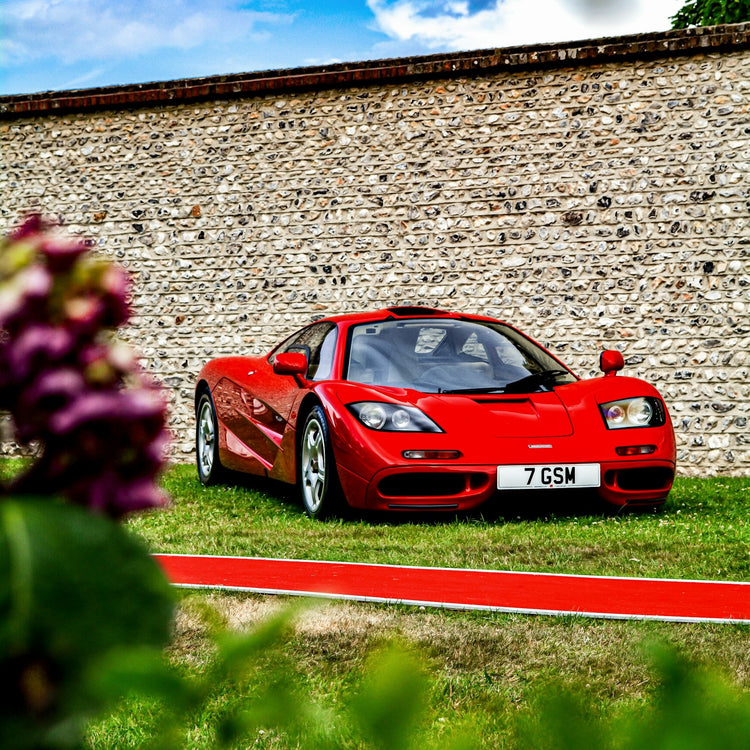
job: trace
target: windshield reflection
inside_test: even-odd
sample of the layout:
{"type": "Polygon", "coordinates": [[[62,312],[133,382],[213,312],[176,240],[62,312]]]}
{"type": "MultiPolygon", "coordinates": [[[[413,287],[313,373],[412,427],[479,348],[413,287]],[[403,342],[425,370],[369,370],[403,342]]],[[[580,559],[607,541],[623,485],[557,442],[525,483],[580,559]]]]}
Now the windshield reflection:
{"type": "Polygon", "coordinates": [[[414,389],[426,393],[524,393],[551,389],[557,385],[574,382],[576,378],[543,349],[504,324],[442,318],[392,320],[356,325],[350,332],[344,379],[365,384],[414,389]]]}

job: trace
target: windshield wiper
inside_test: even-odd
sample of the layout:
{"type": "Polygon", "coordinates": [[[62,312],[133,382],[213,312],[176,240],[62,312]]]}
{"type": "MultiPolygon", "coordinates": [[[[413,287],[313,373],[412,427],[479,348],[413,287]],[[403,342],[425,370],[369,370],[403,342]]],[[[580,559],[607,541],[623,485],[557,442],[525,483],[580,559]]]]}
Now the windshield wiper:
{"type": "Polygon", "coordinates": [[[557,378],[563,375],[571,375],[567,370],[555,369],[532,374],[510,383],[506,385],[504,391],[507,393],[519,393],[532,392],[540,386],[547,386],[554,383],[557,378]]]}
{"type": "Polygon", "coordinates": [[[503,387],[475,387],[473,388],[449,389],[438,388],[438,393],[443,394],[478,394],[501,393],[506,389],[503,387]]]}
{"type": "Polygon", "coordinates": [[[525,393],[532,392],[540,386],[546,386],[552,384],[559,377],[565,375],[570,375],[569,371],[560,369],[555,369],[531,374],[504,386],[480,387],[450,389],[438,388],[438,393],[443,394],[469,394],[514,393],[525,393]]]}

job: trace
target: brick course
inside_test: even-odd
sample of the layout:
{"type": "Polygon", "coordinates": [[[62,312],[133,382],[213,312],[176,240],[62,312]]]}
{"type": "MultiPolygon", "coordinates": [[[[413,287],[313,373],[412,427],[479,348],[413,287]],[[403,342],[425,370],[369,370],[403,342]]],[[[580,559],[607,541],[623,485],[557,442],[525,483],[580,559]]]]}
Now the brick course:
{"type": "Polygon", "coordinates": [[[192,449],[192,390],[195,374],[208,358],[241,352],[259,354],[300,325],[322,315],[410,302],[490,314],[513,322],[557,353],[582,376],[595,374],[601,348],[622,348],[629,373],[655,382],[668,402],[678,437],[681,474],[750,474],[750,315],[750,186],[750,24],[741,26],[534,48],[336,66],[105,90],[0,98],[2,158],[0,223],[7,230],[29,209],[61,217],[72,230],[94,237],[100,250],[134,274],[136,319],[125,335],[139,347],[149,368],[172,390],[176,459],[189,460],[192,449]]]}

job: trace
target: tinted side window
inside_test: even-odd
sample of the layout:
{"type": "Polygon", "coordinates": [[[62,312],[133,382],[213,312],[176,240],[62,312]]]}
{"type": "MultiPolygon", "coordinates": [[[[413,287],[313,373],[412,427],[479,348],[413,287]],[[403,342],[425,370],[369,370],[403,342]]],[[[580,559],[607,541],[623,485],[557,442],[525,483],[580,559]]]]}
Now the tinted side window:
{"type": "Polygon", "coordinates": [[[306,356],[308,361],[307,380],[322,380],[330,377],[337,334],[336,326],[332,323],[326,322],[307,327],[291,338],[280,347],[276,352],[303,352],[306,356]]]}

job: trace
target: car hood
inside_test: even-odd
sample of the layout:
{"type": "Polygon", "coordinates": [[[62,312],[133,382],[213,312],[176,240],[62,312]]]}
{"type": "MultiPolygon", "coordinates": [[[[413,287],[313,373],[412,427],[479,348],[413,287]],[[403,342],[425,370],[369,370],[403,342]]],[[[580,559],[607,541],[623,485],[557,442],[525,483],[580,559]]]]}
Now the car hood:
{"type": "Polygon", "coordinates": [[[573,427],[567,410],[555,391],[516,395],[472,394],[425,394],[410,390],[348,384],[345,388],[339,389],[338,396],[345,403],[368,400],[388,401],[416,406],[431,418],[448,434],[460,434],[473,431],[492,437],[552,437],[573,435],[573,427]]]}
{"type": "Polygon", "coordinates": [[[492,437],[546,437],[572,435],[573,427],[565,407],[554,392],[547,392],[514,396],[460,395],[424,395],[416,400],[415,404],[426,413],[448,433],[470,430],[476,430],[492,437]]]}

